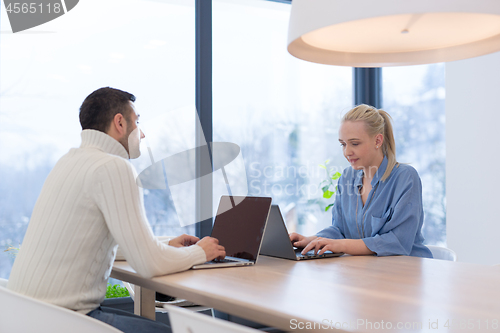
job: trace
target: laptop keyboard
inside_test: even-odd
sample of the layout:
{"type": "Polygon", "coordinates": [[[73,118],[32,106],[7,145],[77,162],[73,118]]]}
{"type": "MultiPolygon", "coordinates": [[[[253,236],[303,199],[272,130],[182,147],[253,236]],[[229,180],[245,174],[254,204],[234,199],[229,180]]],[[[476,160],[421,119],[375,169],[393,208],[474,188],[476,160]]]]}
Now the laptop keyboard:
{"type": "Polygon", "coordinates": [[[224,259],[218,260],[219,259],[215,259],[213,260],[205,263],[210,264],[226,263],[230,263],[237,262],[237,260],[228,259],[224,259]]]}
{"type": "MultiPolygon", "coordinates": [[[[325,256],[323,255],[314,254],[314,250],[312,250],[308,251],[305,255],[301,253],[301,249],[295,249],[295,252],[297,256],[302,257],[321,257],[325,256]]],[[[326,251],[325,254],[327,253],[331,253],[330,251],[326,251]]]]}

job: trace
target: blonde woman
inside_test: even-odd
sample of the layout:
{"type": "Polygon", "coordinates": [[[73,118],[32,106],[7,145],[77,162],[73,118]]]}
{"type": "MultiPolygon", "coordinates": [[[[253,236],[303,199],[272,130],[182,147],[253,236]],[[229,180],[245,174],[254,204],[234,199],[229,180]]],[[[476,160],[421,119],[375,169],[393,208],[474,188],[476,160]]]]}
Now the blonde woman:
{"type": "Polygon", "coordinates": [[[404,255],[433,258],[430,250],[423,245],[424,238],[421,231],[423,222],[422,191],[421,181],[417,172],[412,166],[397,163],[391,119],[388,113],[367,105],[359,105],[347,113],[343,118],[339,133],[339,140],[345,157],[351,166],[344,170],[342,177],[339,179],[335,202],[332,212],[332,225],[313,236],[306,237],[296,233],[290,234],[290,239],[296,247],[304,248],[303,253],[313,250],[321,255],[326,251],[339,252],[354,255],[376,255],[381,256],[404,255]]]}

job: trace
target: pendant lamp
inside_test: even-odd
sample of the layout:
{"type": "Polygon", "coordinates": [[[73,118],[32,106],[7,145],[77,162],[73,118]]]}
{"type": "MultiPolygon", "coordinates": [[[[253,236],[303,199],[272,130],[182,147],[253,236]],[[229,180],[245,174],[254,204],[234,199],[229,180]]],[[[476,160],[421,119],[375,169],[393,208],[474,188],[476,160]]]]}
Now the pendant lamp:
{"type": "Polygon", "coordinates": [[[342,66],[363,67],[403,66],[451,61],[474,57],[500,51],[500,0],[293,0],[288,33],[288,52],[297,58],[318,63],[342,66]]]}

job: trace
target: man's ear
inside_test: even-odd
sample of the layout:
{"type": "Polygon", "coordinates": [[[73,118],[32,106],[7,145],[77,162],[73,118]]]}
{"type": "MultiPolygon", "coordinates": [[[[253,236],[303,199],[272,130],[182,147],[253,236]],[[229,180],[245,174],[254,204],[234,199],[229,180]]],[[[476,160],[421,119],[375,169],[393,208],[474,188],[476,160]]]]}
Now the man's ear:
{"type": "Polygon", "coordinates": [[[126,121],[124,117],[121,113],[117,113],[114,117],[112,122],[111,125],[116,132],[117,133],[121,136],[125,134],[127,129],[127,126],[126,121]]]}

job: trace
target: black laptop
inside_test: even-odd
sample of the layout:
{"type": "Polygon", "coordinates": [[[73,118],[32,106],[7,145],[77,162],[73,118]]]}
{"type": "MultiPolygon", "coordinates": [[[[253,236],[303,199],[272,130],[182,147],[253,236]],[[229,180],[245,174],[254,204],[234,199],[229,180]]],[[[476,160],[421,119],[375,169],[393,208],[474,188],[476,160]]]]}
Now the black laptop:
{"type": "Polygon", "coordinates": [[[192,269],[218,268],[223,267],[243,266],[254,265],[257,261],[271,207],[271,197],[223,196],[222,196],[219,205],[212,231],[211,236],[219,240],[219,244],[225,247],[226,257],[224,260],[216,260],[193,266],[192,269]]]}
{"type": "Polygon", "coordinates": [[[263,255],[287,259],[294,260],[319,259],[324,258],[337,257],[342,255],[345,253],[334,253],[330,251],[326,251],[323,255],[314,254],[314,249],[304,254],[301,253],[302,249],[298,248],[295,248],[290,240],[288,232],[285,223],[278,205],[272,205],[270,215],[268,220],[261,247],[260,254],[263,255]]]}

